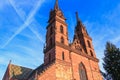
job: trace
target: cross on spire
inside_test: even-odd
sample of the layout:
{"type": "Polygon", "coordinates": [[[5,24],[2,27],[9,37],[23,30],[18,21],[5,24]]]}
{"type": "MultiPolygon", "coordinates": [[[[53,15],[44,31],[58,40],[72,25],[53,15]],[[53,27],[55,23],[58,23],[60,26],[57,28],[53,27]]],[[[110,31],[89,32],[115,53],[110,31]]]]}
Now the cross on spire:
{"type": "Polygon", "coordinates": [[[54,10],[59,10],[58,0],[56,0],[54,8],[54,10]]]}

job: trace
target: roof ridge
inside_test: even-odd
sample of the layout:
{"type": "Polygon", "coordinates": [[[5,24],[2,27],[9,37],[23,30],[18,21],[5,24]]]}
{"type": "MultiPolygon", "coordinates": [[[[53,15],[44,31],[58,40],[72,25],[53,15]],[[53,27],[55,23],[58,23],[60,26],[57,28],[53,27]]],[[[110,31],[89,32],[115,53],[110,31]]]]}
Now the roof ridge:
{"type": "Polygon", "coordinates": [[[21,66],[14,64],[9,64],[11,65],[24,68],[33,70],[35,70],[24,66],[19,65],[21,66]]]}

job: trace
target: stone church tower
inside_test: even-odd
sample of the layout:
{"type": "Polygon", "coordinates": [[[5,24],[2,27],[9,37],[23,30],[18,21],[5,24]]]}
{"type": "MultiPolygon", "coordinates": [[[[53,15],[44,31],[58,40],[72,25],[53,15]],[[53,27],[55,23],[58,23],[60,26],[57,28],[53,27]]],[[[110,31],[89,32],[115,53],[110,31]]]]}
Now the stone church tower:
{"type": "Polygon", "coordinates": [[[47,29],[46,38],[46,44],[44,48],[44,63],[34,70],[25,68],[23,67],[19,67],[12,64],[11,65],[9,64],[5,75],[3,79],[4,80],[6,80],[9,78],[6,79],[7,73],[12,74],[13,72],[15,77],[11,76],[10,80],[49,80],[103,80],[100,72],[98,64],[99,60],[96,57],[94,49],[92,43],[92,39],[87,32],[86,28],[85,27],[80,20],[78,16],[78,14],[76,11],[76,24],[74,36],[73,41],[72,43],[69,43],[68,38],[68,29],[66,21],[66,18],[65,18],[63,13],[59,7],[58,2],[58,0],[56,0],[54,7],[54,9],[50,11],[50,12],[47,29]],[[26,74],[27,76],[22,78],[20,79],[18,79],[16,75],[15,75],[16,70],[12,71],[12,67],[14,67],[13,69],[19,70],[23,69],[24,72],[19,75],[23,75],[25,72],[30,71],[26,74]],[[9,67],[11,71],[11,73],[9,73],[9,67]],[[29,75],[27,75],[27,74],[29,73],[29,75]]]}
{"type": "Polygon", "coordinates": [[[96,57],[94,49],[92,44],[92,40],[87,31],[85,27],[80,20],[78,16],[78,14],[76,11],[76,15],[77,23],[75,28],[75,32],[73,42],[70,44],[69,45],[68,38],[68,29],[67,25],[65,21],[66,20],[63,13],[59,7],[58,2],[58,0],[56,0],[56,2],[53,10],[50,11],[50,14],[47,29],[46,42],[46,46],[44,49],[44,65],[51,65],[47,72],[47,69],[46,71],[43,75],[38,78],[41,80],[44,76],[44,80],[102,80],[101,74],[100,73],[98,64],[98,60],[96,57]],[[49,76],[48,78],[44,75],[48,75],[49,76]],[[52,65],[50,64],[53,63],[52,65]]]}

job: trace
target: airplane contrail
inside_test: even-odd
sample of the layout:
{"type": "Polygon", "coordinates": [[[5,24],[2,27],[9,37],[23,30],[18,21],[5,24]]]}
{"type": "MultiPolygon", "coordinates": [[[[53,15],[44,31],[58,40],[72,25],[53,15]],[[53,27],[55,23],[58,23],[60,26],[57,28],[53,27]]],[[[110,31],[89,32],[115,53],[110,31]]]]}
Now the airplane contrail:
{"type": "Polygon", "coordinates": [[[41,36],[43,35],[40,36],[38,32],[31,27],[35,25],[34,24],[30,24],[32,25],[28,27],[36,36],[43,44],[44,42],[44,41],[42,37],[41,36]]]}
{"type": "MultiPolygon", "coordinates": [[[[4,44],[2,48],[3,48],[8,44],[10,44],[8,43],[12,41],[15,36],[16,38],[16,34],[17,35],[23,30],[27,27],[29,26],[29,25],[32,21],[32,19],[39,8],[43,2],[45,0],[39,0],[35,7],[33,8],[32,12],[31,12],[26,20],[23,25],[21,25],[19,29],[15,32],[16,33],[11,36],[13,37],[10,37],[8,41],[4,44]]],[[[9,0],[9,1],[10,1],[11,0],[9,0]]]]}
{"type": "MultiPolygon", "coordinates": [[[[25,13],[23,10],[22,12],[24,13],[25,16],[23,16],[22,14],[21,16],[21,10],[18,9],[18,7],[17,9],[15,4],[14,1],[10,1],[11,4],[20,18],[21,18],[23,22],[25,21],[25,17],[26,16],[25,13]]],[[[44,43],[44,42],[43,38],[41,38],[38,32],[31,27],[35,26],[35,24],[31,24],[33,25],[29,25],[28,27],[36,36],[40,41],[44,43]]],[[[33,17],[33,21],[38,22],[34,19],[33,17]]]]}

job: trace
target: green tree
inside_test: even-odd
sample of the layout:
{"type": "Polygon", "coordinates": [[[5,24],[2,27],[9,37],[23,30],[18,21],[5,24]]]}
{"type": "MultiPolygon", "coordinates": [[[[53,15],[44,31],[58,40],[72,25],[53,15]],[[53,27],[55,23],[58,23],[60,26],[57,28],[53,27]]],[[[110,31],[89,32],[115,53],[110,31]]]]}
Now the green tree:
{"type": "Polygon", "coordinates": [[[104,60],[103,67],[105,69],[106,73],[104,75],[107,80],[120,80],[120,49],[118,48],[113,44],[109,42],[106,43],[106,48],[104,52],[104,55],[103,62],[104,60]]]}

